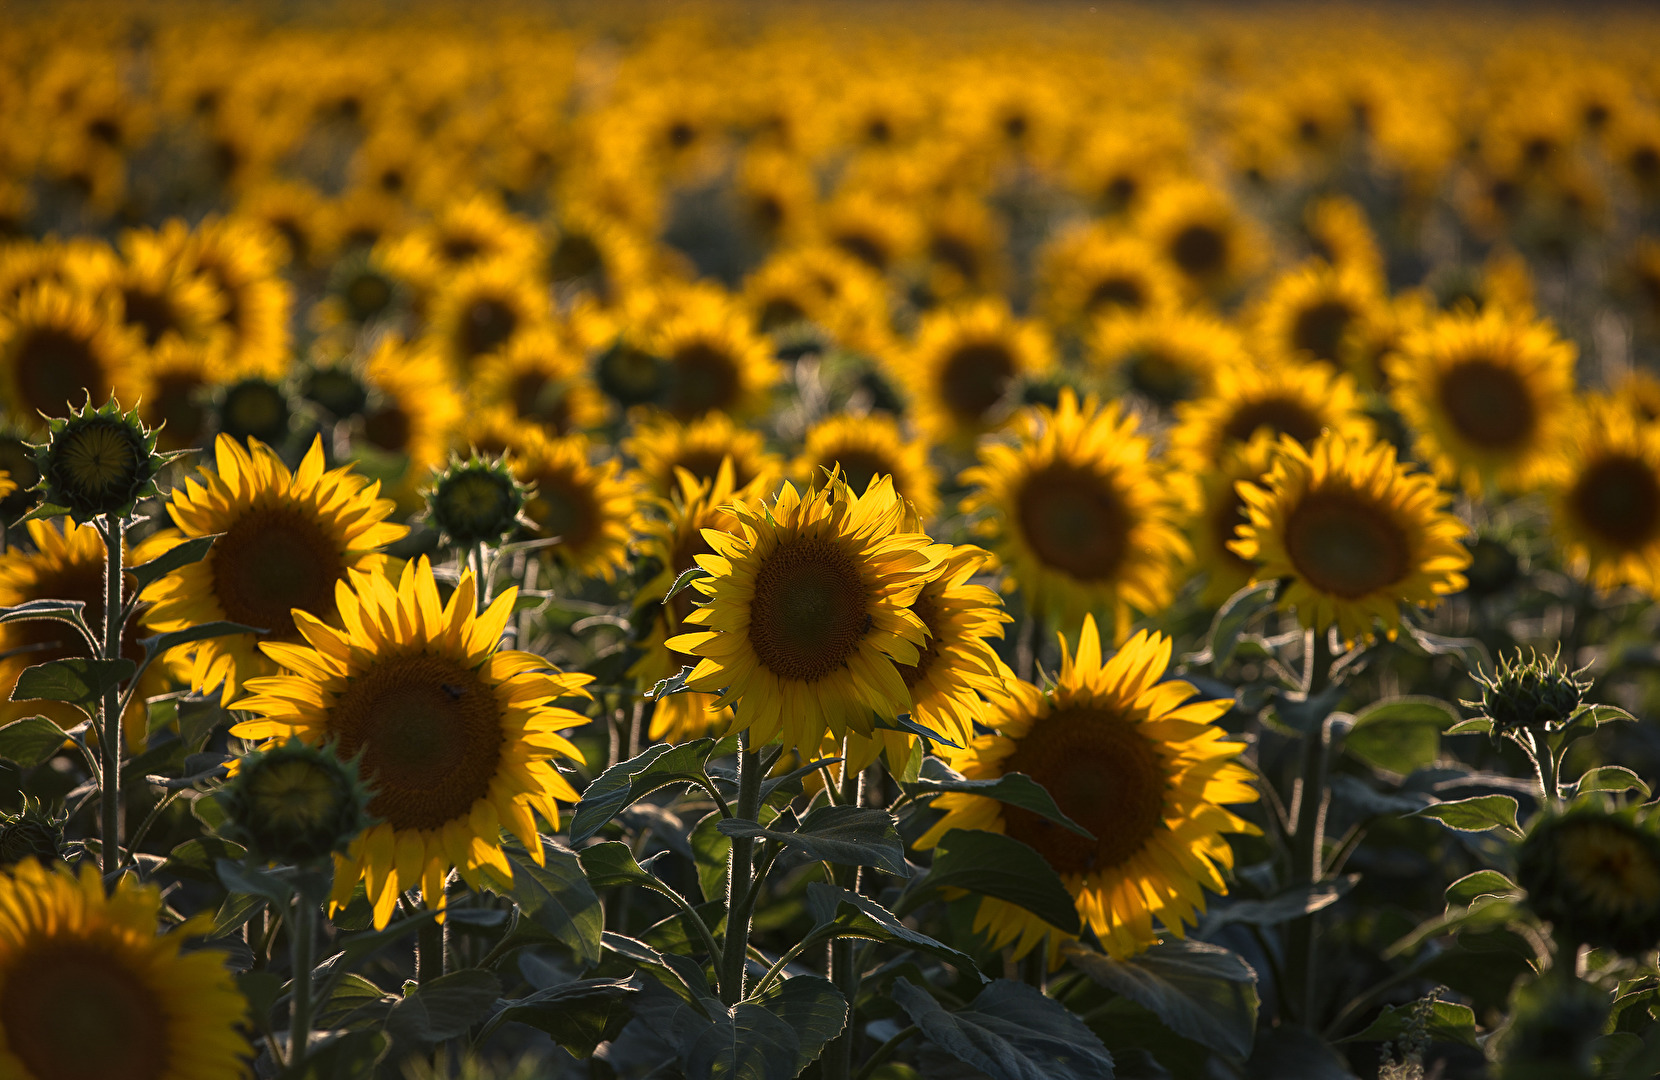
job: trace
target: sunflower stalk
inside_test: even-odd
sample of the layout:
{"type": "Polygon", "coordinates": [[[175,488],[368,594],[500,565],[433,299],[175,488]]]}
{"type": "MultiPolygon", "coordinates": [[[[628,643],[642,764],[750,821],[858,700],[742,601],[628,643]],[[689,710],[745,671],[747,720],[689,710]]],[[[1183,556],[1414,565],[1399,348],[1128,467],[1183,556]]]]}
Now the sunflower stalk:
{"type": "MultiPolygon", "coordinates": [[[[115,873],[121,864],[122,809],[120,787],[121,743],[121,694],[119,686],[111,686],[104,693],[102,725],[99,735],[102,771],[101,790],[101,850],[103,871],[107,875],[115,873]]],[[[104,657],[111,660],[120,658],[123,632],[122,603],[123,579],[122,553],[126,519],[111,513],[105,517],[102,531],[106,543],[104,657]]]]}
{"type": "MultiPolygon", "coordinates": [[[[858,993],[861,969],[856,962],[857,942],[846,937],[832,940],[830,972],[833,981],[852,1009],[858,993]]],[[[850,1015],[848,1023],[826,1049],[823,1060],[825,1080],[850,1080],[856,1049],[856,1020],[850,1015]]],[[[842,772],[840,783],[841,804],[849,806],[860,806],[864,793],[864,774],[848,767],[849,748],[844,742],[842,772]]],[[[860,870],[859,866],[838,866],[836,870],[837,884],[853,892],[859,892],[860,870]]]]}
{"type": "Polygon", "coordinates": [[[297,890],[294,900],[290,936],[292,965],[289,1064],[291,1068],[301,1065],[306,1059],[313,1020],[313,968],[315,961],[315,939],[317,907],[301,890],[297,890]]]}
{"type": "MultiPolygon", "coordinates": [[[[1322,876],[1325,819],[1329,805],[1328,777],[1330,728],[1328,715],[1317,715],[1308,717],[1293,839],[1293,881],[1300,885],[1315,885],[1322,876]]],[[[1316,915],[1308,914],[1294,921],[1289,928],[1286,968],[1297,1018],[1311,1026],[1317,1006],[1316,985],[1317,954],[1313,947],[1316,915]]],[[[1310,629],[1305,635],[1305,668],[1303,686],[1307,701],[1312,702],[1329,686],[1332,657],[1327,634],[1310,629]]]]}
{"type": "MultiPolygon", "coordinates": [[[[759,890],[753,879],[754,838],[738,836],[732,840],[728,873],[728,905],[726,934],[720,961],[719,990],[723,1002],[732,1006],[743,999],[748,942],[753,905],[759,890]]],[[[760,753],[749,748],[749,732],[740,733],[738,801],[735,812],[739,820],[758,820],[764,767],[760,753]]]]}

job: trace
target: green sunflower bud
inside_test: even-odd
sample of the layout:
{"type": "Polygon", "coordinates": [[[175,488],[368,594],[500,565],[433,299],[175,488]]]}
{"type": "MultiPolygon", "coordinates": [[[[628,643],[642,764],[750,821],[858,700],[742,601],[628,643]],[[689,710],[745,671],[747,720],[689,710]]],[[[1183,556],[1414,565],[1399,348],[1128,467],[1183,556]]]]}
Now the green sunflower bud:
{"type": "Polygon", "coordinates": [[[428,514],[446,542],[458,548],[469,549],[482,545],[498,546],[519,527],[530,524],[522,515],[529,493],[527,487],[515,478],[503,459],[485,459],[475,454],[465,461],[453,456],[448,467],[436,475],[430,489],[425,493],[428,514]]]}
{"type": "Polygon", "coordinates": [[[225,836],[244,845],[258,862],[301,865],[317,861],[334,852],[345,852],[353,840],[373,822],[367,810],[373,794],[360,779],[356,761],[342,761],[330,747],[313,747],[298,739],[241,757],[238,772],[217,794],[227,817],[225,836]]]}
{"type": "Polygon", "coordinates": [[[50,419],[48,441],[32,448],[43,502],[30,516],[50,516],[66,513],[81,525],[101,516],[132,517],[139,500],[157,494],[155,478],[171,456],[157,453],[155,432],[144,425],[135,411],[123,413],[113,396],[105,405],[93,410],[89,401],[79,412],[71,408],[69,417],[50,419]]]}
{"type": "Polygon", "coordinates": [[[1519,649],[1514,655],[1501,661],[1498,670],[1490,675],[1476,677],[1483,688],[1480,701],[1465,701],[1466,706],[1480,709],[1482,715],[1491,721],[1495,736],[1529,728],[1560,729],[1572,716],[1592,684],[1590,680],[1580,680],[1560,665],[1557,654],[1546,658],[1530,650],[1526,658],[1519,649]]]}
{"type": "Polygon", "coordinates": [[[16,814],[0,815],[0,867],[9,867],[30,857],[47,864],[62,860],[63,827],[66,819],[45,813],[38,802],[26,798],[23,809],[16,814]]]}
{"type": "Polygon", "coordinates": [[[1615,811],[1598,801],[1587,801],[1565,812],[1544,816],[1532,825],[1517,852],[1518,883],[1527,891],[1527,905],[1542,919],[1551,923],[1560,938],[1635,955],[1660,945],[1660,834],[1653,815],[1642,816],[1636,808],[1615,811]]]}
{"type": "Polygon", "coordinates": [[[1512,998],[1512,1021],[1503,1038],[1503,1058],[1494,1074],[1500,1080],[1591,1080],[1598,1075],[1595,1060],[1595,1042],[1602,1033],[1610,1010],[1609,994],[1559,969],[1518,988],[1512,998]]]}
{"type": "Polygon", "coordinates": [[[218,429],[244,445],[252,438],[278,448],[287,440],[291,430],[293,410],[289,397],[282,387],[267,379],[250,377],[231,384],[222,391],[216,402],[218,429]]]}

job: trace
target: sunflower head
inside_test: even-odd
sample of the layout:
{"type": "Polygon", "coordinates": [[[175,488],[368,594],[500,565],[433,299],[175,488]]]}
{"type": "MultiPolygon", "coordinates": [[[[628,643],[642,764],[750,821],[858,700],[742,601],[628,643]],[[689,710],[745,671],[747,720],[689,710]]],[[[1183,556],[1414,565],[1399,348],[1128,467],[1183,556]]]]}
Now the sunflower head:
{"type": "Polygon", "coordinates": [[[428,516],[439,529],[444,542],[462,550],[469,550],[480,545],[498,546],[519,527],[532,523],[523,515],[530,490],[515,477],[503,458],[484,458],[475,453],[464,461],[453,455],[448,467],[438,474],[425,494],[428,516]]]}
{"type": "Polygon", "coordinates": [[[345,421],[364,414],[368,407],[370,392],[360,372],[344,363],[314,365],[305,372],[301,380],[301,395],[308,401],[318,406],[338,421],[345,421]]]}
{"type": "Polygon", "coordinates": [[[1597,1048],[1609,1020],[1610,996],[1607,991],[1573,975],[1570,969],[1555,968],[1517,988],[1510,1001],[1510,1020],[1503,1034],[1502,1056],[1491,1075],[1497,1080],[1591,1080],[1601,1074],[1596,1066],[1597,1048]]]}
{"type": "Polygon", "coordinates": [[[17,813],[0,816],[0,866],[9,867],[31,858],[47,864],[61,861],[66,816],[48,814],[38,802],[26,796],[23,808],[17,813]]]}
{"type": "Polygon", "coordinates": [[[1656,947],[1660,937],[1660,817],[1634,808],[1615,811],[1595,796],[1563,812],[1548,814],[1532,824],[1517,851],[1517,881],[1527,892],[1527,905],[1541,918],[1550,922],[1558,935],[1570,941],[1636,955],[1656,947]]]}
{"type": "Polygon", "coordinates": [[[1479,705],[1482,715],[1491,721],[1495,735],[1528,728],[1542,728],[1549,732],[1559,730],[1575,713],[1592,684],[1592,680],[1576,678],[1581,672],[1570,672],[1559,663],[1559,652],[1546,658],[1531,650],[1525,656],[1519,648],[1512,655],[1502,658],[1496,672],[1475,675],[1482,688],[1479,702],[1467,702],[1471,707],[1479,705]]]}
{"type": "Polygon", "coordinates": [[[113,397],[95,410],[88,402],[79,412],[71,408],[68,417],[51,419],[47,442],[36,448],[35,464],[44,501],[43,510],[56,507],[82,525],[100,516],[131,517],[139,500],[156,494],[155,478],[168,458],[156,452],[156,433],[144,425],[136,410],[123,413],[113,397]]]}
{"type": "Polygon", "coordinates": [[[342,760],[332,746],[314,747],[295,737],[243,756],[232,779],[216,794],[227,817],[226,837],[244,845],[254,861],[297,866],[312,863],[334,853],[345,853],[352,842],[373,820],[367,810],[374,795],[361,778],[357,760],[342,760]]]}
{"type": "Polygon", "coordinates": [[[288,440],[294,411],[289,397],[281,385],[269,379],[255,376],[233,382],[221,391],[215,401],[218,429],[246,446],[251,438],[273,446],[280,446],[288,440]]]}

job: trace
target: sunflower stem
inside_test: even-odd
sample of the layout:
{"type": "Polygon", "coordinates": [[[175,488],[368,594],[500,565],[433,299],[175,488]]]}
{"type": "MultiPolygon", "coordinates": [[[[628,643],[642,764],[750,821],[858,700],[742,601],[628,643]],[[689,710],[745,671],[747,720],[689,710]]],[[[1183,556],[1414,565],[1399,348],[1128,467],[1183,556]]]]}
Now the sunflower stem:
{"type": "MultiPolygon", "coordinates": [[[[1304,737],[1302,769],[1293,842],[1293,881],[1300,885],[1313,885],[1320,880],[1323,867],[1324,826],[1329,802],[1327,787],[1329,716],[1311,716],[1304,737]]],[[[1294,921],[1289,928],[1286,968],[1295,1015],[1306,1026],[1312,1027],[1318,1005],[1316,972],[1317,956],[1313,944],[1316,916],[1310,913],[1294,921]]],[[[1308,630],[1305,639],[1305,670],[1303,684],[1307,701],[1312,701],[1328,686],[1332,659],[1327,633],[1308,630]]]]}
{"type": "MultiPolygon", "coordinates": [[[[759,888],[752,888],[753,863],[755,843],[753,837],[733,837],[728,874],[728,907],[726,932],[722,950],[719,990],[723,1002],[732,1006],[743,999],[748,944],[753,900],[759,888]]],[[[764,770],[759,753],[750,749],[749,732],[740,733],[739,772],[739,787],[736,817],[743,820],[758,820],[761,800],[761,787],[764,770]]]]}
{"type": "MultiPolygon", "coordinates": [[[[101,796],[101,829],[100,840],[103,871],[106,875],[113,874],[121,864],[122,805],[120,796],[121,724],[120,689],[113,685],[104,694],[102,728],[100,732],[100,752],[102,767],[101,796]]],[[[123,627],[123,578],[122,553],[125,519],[112,514],[105,517],[104,538],[106,542],[104,659],[120,659],[123,627]]]]}
{"type": "Polygon", "coordinates": [[[444,975],[444,943],[443,926],[435,920],[428,920],[417,930],[416,955],[416,982],[424,985],[444,975]]]}
{"type": "MultiPolygon", "coordinates": [[[[856,944],[852,939],[838,938],[831,943],[831,978],[848,1003],[849,1019],[842,1031],[825,1050],[823,1072],[826,1080],[850,1080],[856,1049],[857,1027],[853,1013],[860,982],[860,968],[856,961],[856,944]]],[[[844,743],[840,791],[842,805],[858,807],[864,794],[863,771],[853,771],[849,765],[848,746],[844,743]]],[[[838,885],[855,892],[859,890],[861,869],[857,866],[838,866],[835,871],[838,885]]]]}
{"type": "Polygon", "coordinates": [[[292,965],[289,1067],[300,1065],[305,1060],[313,1021],[312,969],[314,965],[316,906],[301,892],[296,892],[290,935],[292,965]]]}

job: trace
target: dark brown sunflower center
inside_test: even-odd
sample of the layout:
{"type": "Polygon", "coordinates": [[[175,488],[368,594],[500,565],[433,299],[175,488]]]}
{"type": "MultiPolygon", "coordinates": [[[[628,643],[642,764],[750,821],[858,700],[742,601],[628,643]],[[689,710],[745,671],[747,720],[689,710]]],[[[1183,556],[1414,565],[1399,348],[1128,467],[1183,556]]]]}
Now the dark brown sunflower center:
{"type": "Polygon", "coordinates": [[[750,610],[749,642],[760,662],[781,679],[814,682],[844,667],[871,625],[868,589],[853,558],[838,544],[828,539],[800,538],[785,542],[765,558],[756,575],[750,610]]]}
{"type": "Polygon", "coordinates": [[[393,297],[392,284],[380,274],[366,271],[355,276],[342,291],[342,298],[353,322],[363,323],[383,313],[391,304],[393,297]]]}
{"type": "Polygon", "coordinates": [[[208,385],[195,373],[174,372],[159,375],[155,378],[147,418],[151,423],[164,425],[157,435],[158,446],[165,451],[200,446],[208,424],[208,413],[204,400],[208,385]]]}
{"type": "Polygon", "coordinates": [[[728,352],[703,342],[695,342],[677,349],[671,360],[672,374],[665,408],[678,419],[689,420],[714,410],[730,409],[736,403],[740,388],[740,374],[737,362],[728,352]]]}
{"type": "Polygon", "coordinates": [[[879,272],[885,272],[890,260],[890,254],[885,244],[873,234],[848,228],[833,237],[833,242],[850,255],[879,272]]]}
{"type": "Polygon", "coordinates": [[[296,640],[297,633],[291,612],[295,607],[319,617],[334,609],[334,587],[345,571],[340,542],[330,535],[315,518],[294,508],[270,507],[248,511],[215,543],[209,558],[215,596],[229,621],[267,630],[267,640],[296,640]]]}
{"type": "Polygon", "coordinates": [[[129,287],[122,290],[125,320],[128,324],[136,326],[142,331],[146,345],[153,347],[168,332],[182,333],[181,319],[172,299],[164,293],[135,287],[129,287]]]}
{"type": "Polygon", "coordinates": [[[1014,358],[1003,344],[996,342],[972,342],[958,347],[947,359],[940,373],[939,391],[946,408],[961,421],[978,423],[1005,397],[1016,371],[1014,358]]]}
{"type": "Polygon", "coordinates": [[[1197,278],[1211,277],[1219,273],[1225,267],[1227,259],[1227,240],[1223,233],[1210,225],[1190,224],[1176,233],[1169,245],[1170,258],[1185,275],[1197,278]]]}
{"type": "Polygon", "coordinates": [[[1631,456],[1616,455],[1596,461],[1583,471],[1568,493],[1569,502],[1582,526],[1604,542],[1616,548],[1632,550],[1643,547],[1660,536],[1660,480],[1647,462],[1631,456]]]}
{"type": "Polygon", "coordinates": [[[364,436],[376,448],[392,453],[407,452],[413,432],[413,420],[409,413],[396,403],[390,402],[367,414],[364,419],[364,436]]]}
{"type": "Polygon", "coordinates": [[[1357,599],[1400,582],[1410,573],[1412,557],[1410,539],[1400,523],[1386,510],[1369,499],[1347,491],[1316,491],[1308,493],[1285,519],[1285,543],[1289,558],[1299,573],[1318,590],[1345,599],[1357,599]]]}
{"type": "Polygon", "coordinates": [[[91,341],[86,336],[59,327],[38,327],[24,332],[15,348],[14,373],[19,393],[16,411],[25,416],[43,412],[51,416],[62,416],[70,405],[80,405],[89,393],[94,404],[106,401],[110,392],[108,377],[91,341]]]}
{"type": "Polygon", "coordinates": [[[932,238],[929,247],[930,259],[951,268],[967,281],[973,283],[979,281],[981,260],[979,253],[967,239],[943,233],[932,238]]]}
{"type": "Polygon", "coordinates": [[[937,584],[931,583],[924,587],[910,609],[928,630],[928,638],[920,653],[918,661],[914,666],[900,663],[896,666],[907,687],[912,688],[926,677],[940,658],[942,643],[942,634],[945,629],[945,615],[937,584]]]}
{"type": "Polygon", "coordinates": [[[1197,387],[1193,372],[1177,359],[1161,349],[1148,348],[1135,351],[1127,358],[1125,366],[1130,386],[1159,405],[1165,406],[1194,397],[1197,387]]]}
{"type": "Polygon", "coordinates": [[[510,393],[516,412],[521,416],[539,421],[558,434],[568,433],[570,426],[569,403],[564,384],[540,371],[526,371],[517,375],[512,382],[510,393]]]}
{"type": "Polygon", "coordinates": [[[803,307],[792,298],[783,296],[776,296],[767,300],[758,319],[759,329],[764,332],[772,332],[806,320],[807,314],[803,307]]]}
{"type": "Polygon", "coordinates": [[[1015,514],[1024,539],[1045,565],[1060,570],[1081,581],[1101,581],[1114,577],[1127,554],[1132,523],[1128,508],[1107,479],[1083,467],[1056,462],[1031,475],[1018,492],[1015,514]]]}
{"type": "Polygon", "coordinates": [[[602,254],[593,239],[581,233],[573,233],[562,236],[551,259],[551,278],[556,282],[568,281],[589,275],[602,268],[602,254]]]}
{"type": "Polygon", "coordinates": [[[1061,874],[1083,874],[1117,867],[1143,850],[1162,823],[1168,783],[1164,763],[1154,743],[1113,711],[1089,707],[1066,707],[1037,722],[1004,764],[1004,772],[1023,772],[1049,791],[1061,811],[1095,836],[1093,841],[1026,810],[1004,805],[1005,833],[1033,847],[1061,874]]]}
{"type": "Polygon", "coordinates": [[[519,314],[511,304],[498,297],[481,297],[469,304],[463,313],[457,342],[464,357],[471,359],[494,351],[510,339],[519,325],[519,314]]]}
{"type": "Polygon", "coordinates": [[[1133,311],[1141,310],[1145,303],[1145,294],[1141,283],[1131,276],[1110,276],[1097,281],[1089,293],[1086,302],[1086,309],[1091,313],[1117,308],[1133,311]]]}
{"type": "Polygon", "coordinates": [[[562,542],[554,553],[582,548],[600,529],[600,512],[592,490],[566,473],[547,471],[532,477],[535,493],[526,503],[526,512],[543,537],[560,537],[562,542]]]}
{"type": "Polygon", "coordinates": [[[339,753],[348,759],[362,750],[361,773],[376,791],[368,811],[398,829],[434,829],[467,816],[478,799],[486,798],[499,768],[504,739],[500,706],[491,687],[473,670],[450,658],[422,652],[379,658],[368,671],[352,680],[328,712],[329,735],[339,738],[339,753]]]}
{"type": "Polygon", "coordinates": [[[54,1080],[156,1080],[176,1074],[169,1019],[157,995],[163,988],[147,985],[141,974],[130,969],[118,951],[89,942],[59,939],[33,942],[10,961],[4,987],[0,991],[0,1017],[10,1052],[21,1061],[26,1075],[54,1080]]]}
{"type": "Polygon", "coordinates": [[[1530,440],[1537,425],[1536,408],[1527,387],[1517,373],[1488,359],[1476,358],[1459,363],[1443,374],[1438,389],[1442,407],[1459,436],[1483,449],[1512,450],[1525,446],[1530,440]]]}
{"type": "Polygon", "coordinates": [[[1357,314],[1349,304],[1339,299],[1327,299],[1308,306],[1296,314],[1291,333],[1291,342],[1294,349],[1312,354],[1316,359],[1329,363],[1338,362],[1344,336],[1357,314]]]}
{"type": "Polygon", "coordinates": [[[1321,418],[1300,401],[1290,396],[1274,396],[1243,402],[1229,418],[1223,429],[1224,439],[1239,442],[1247,442],[1258,430],[1265,430],[1275,435],[1289,435],[1300,443],[1310,445],[1319,435],[1324,425],[1321,418]]]}
{"type": "Polygon", "coordinates": [[[440,249],[444,258],[451,263],[463,263],[484,253],[487,247],[479,238],[462,234],[453,234],[441,240],[440,249]]]}

